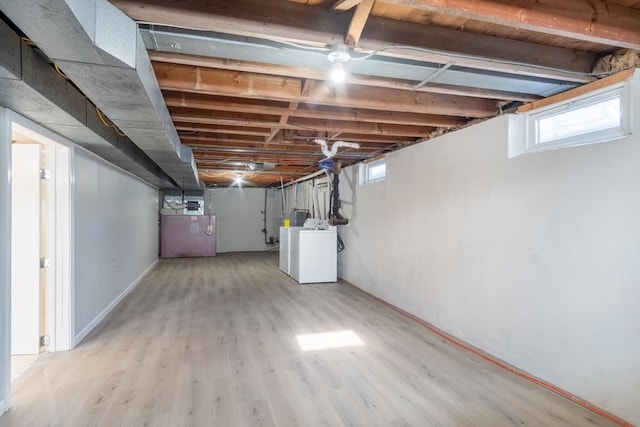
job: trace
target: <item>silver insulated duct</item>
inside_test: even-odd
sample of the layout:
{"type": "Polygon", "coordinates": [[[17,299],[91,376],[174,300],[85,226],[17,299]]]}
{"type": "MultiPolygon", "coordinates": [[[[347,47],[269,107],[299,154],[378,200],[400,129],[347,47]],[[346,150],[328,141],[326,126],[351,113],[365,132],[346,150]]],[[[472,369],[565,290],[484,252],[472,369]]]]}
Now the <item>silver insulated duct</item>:
{"type": "Polygon", "coordinates": [[[31,0],[27,2],[11,0],[0,0],[0,10],[47,55],[94,104],[165,172],[182,188],[193,190],[202,188],[191,149],[181,144],[177,133],[165,104],[136,23],[129,18],[106,0],[31,0]]]}

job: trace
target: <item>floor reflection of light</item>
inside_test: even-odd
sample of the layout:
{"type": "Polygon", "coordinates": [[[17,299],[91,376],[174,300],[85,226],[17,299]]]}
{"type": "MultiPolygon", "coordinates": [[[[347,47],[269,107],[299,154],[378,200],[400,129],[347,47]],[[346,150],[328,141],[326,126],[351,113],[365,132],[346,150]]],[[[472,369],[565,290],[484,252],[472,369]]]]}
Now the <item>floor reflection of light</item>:
{"type": "Polygon", "coordinates": [[[364,345],[364,343],[353,330],[344,330],[342,331],[328,332],[322,333],[297,335],[296,337],[300,348],[303,351],[308,351],[329,349],[338,348],[358,346],[364,345]]]}

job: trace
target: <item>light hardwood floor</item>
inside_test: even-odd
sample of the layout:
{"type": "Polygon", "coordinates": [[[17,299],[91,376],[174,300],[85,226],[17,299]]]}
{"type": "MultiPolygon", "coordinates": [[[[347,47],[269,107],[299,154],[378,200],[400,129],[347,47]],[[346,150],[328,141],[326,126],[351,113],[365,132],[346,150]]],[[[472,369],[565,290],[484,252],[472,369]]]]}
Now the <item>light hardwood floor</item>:
{"type": "Polygon", "coordinates": [[[601,426],[614,425],[570,401],[549,392],[443,340],[415,322],[346,284],[299,285],[278,270],[276,253],[224,254],[207,259],[163,260],[87,339],[71,352],[55,353],[41,360],[13,384],[12,408],[0,421],[0,426],[370,426],[601,426]],[[351,330],[363,341],[364,345],[303,352],[298,345],[297,335],[351,330]]]}

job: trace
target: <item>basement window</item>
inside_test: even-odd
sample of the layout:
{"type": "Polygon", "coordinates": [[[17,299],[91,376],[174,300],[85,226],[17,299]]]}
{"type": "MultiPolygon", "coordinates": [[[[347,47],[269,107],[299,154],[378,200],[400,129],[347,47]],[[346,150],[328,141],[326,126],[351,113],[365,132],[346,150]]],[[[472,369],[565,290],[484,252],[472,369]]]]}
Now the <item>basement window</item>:
{"type": "Polygon", "coordinates": [[[581,96],[560,104],[556,104],[510,118],[509,123],[509,158],[516,157],[524,154],[616,140],[631,134],[632,125],[631,102],[631,86],[629,81],[581,96]]]}
{"type": "Polygon", "coordinates": [[[611,141],[624,137],[631,133],[630,95],[629,84],[624,84],[611,88],[590,94],[562,104],[553,106],[527,114],[525,120],[525,152],[536,152],[567,147],[611,141]]]}
{"type": "Polygon", "coordinates": [[[386,177],[386,162],[384,158],[367,163],[360,163],[360,185],[376,182],[384,181],[386,177]]]}

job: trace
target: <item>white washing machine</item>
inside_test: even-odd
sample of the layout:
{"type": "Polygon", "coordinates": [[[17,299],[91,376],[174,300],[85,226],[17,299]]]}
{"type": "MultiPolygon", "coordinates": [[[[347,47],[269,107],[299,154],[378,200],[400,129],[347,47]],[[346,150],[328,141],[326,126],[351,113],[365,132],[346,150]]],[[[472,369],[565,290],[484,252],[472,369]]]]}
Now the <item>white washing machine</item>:
{"type": "Polygon", "coordinates": [[[279,259],[279,267],[285,274],[290,275],[291,263],[291,229],[300,229],[303,227],[280,227],[280,236],[279,259]]]}
{"type": "Polygon", "coordinates": [[[290,275],[301,284],[306,283],[316,283],[337,282],[337,230],[335,226],[327,230],[309,230],[298,227],[291,229],[289,239],[290,255],[289,259],[290,265],[290,275]]]}

